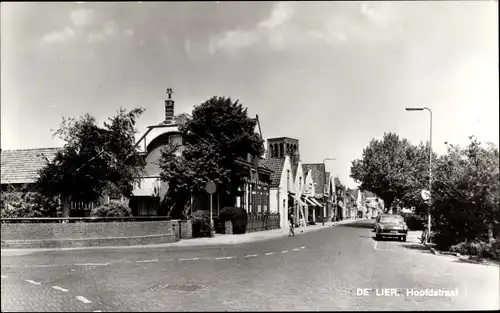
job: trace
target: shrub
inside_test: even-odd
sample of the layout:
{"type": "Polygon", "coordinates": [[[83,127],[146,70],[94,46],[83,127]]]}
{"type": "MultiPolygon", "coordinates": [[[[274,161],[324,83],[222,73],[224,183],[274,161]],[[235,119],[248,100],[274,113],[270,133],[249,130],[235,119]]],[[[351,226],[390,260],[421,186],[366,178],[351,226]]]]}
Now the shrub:
{"type": "Polygon", "coordinates": [[[115,200],[111,200],[110,202],[100,206],[93,208],[90,213],[90,217],[132,217],[132,211],[126,202],[122,201],[115,200]]]}
{"type": "Polygon", "coordinates": [[[31,191],[2,191],[0,203],[1,205],[1,218],[25,218],[48,217],[57,217],[61,215],[62,211],[55,197],[49,197],[45,196],[40,193],[31,191]]]}
{"type": "Polygon", "coordinates": [[[498,238],[490,242],[478,241],[478,240],[467,242],[462,242],[458,244],[454,245],[450,247],[450,251],[459,253],[465,255],[474,256],[478,256],[482,258],[500,258],[500,250],[499,245],[500,241],[498,238]]]}
{"type": "Polygon", "coordinates": [[[219,218],[224,221],[231,221],[233,226],[233,234],[242,234],[246,233],[246,229],[247,225],[248,217],[246,210],[242,208],[236,207],[226,207],[221,210],[219,214],[219,218]]]}
{"type": "Polygon", "coordinates": [[[204,210],[200,210],[195,212],[191,215],[193,237],[211,237],[212,231],[210,223],[210,213],[204,210]]]}

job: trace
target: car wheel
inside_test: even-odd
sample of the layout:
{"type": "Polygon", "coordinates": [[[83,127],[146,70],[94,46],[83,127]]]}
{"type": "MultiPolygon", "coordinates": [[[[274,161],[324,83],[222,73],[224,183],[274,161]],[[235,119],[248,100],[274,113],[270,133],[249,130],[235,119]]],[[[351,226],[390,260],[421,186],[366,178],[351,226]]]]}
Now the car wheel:
{"type": "Polygon", "coordinates": [[[406,242],[407,238],[406,236],[403,236],[402,239],[403,242],[406,242]]]}

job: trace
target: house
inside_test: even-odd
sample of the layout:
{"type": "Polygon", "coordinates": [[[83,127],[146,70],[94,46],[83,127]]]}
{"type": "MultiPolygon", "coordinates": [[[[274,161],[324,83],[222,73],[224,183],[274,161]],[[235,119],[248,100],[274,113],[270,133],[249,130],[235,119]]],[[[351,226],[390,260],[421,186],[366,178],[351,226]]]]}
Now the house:
{"type": "MultiPolygon", "coordinates": [[[[177,144],[179,148],[176,154],[181,155],[184,142],[178,127],[191,116],[185,114],[175,115],[175,103],[172,97],[172,89],[167,89],[168,98],[165,102],[165,119],[158,124],[147,127],[147,131],[143,134],[136,144],[144,147],[142,155],[145,161],[145,175],[138,186],[134,190],[130,202],[134,212],[138,215],[157,215],[161,199],[168,191],[168,183],[161,181],[160,176],[161,170],[159,164],[162,149],[171,142],[177,144]]],[[[246,209],[248,213],[261,213],[270,212],[269,198],[270,194],[271,170],[265,166],[263,157],[248,157],[244,159],[238,159],[236,162],[248,171],[248,175],[245,179],[245,183],[239,187],[240,195],[229,195],[223,190],[217,190],[212,199],[213,214],[217,216],[221,209],[227,206],[240,206],[246,209]]],[[[197,194],[193,194],[190,206],[191,213],[200,210],[210,210],[210,195],[203,191],[197,194]]],[[[257,116],[256,132],[260,135],[260,126],[257,116]]]]}
{"type": "Polygon", "coordinates": [[[4,191],[9,187],[17,189],[24,185],[29,190],[33,188],[35,182],[38,177],[38,172],[49,162],[53,160],[56,154],[61,148],[39,148],[37,149],[2,150],[1,151],[1,190],[4,191]]]}
{"type": "Polygon", "coordinates": [[[325,197],[326,193],[326,178],[325,163],[314,163],[312,164],[303,164],[304,170],[307,171],[306,180],[306,187],[310,190],[308,194],[311,197],[305,199],[309,205],[309,211],[312,216],[313,222],[319,221],[328,220],[328,213],[326,209],[326,201],[325,197]]]}
{"type": "Polygon", "coordinates": [[[334,176],[329,172],[326,172],[325,175],[326,180],[325,181],[325,195],[326,205],[327,215],[327,219],[330,220],[334,217],[336,201],[335,180],[334,176]]]}
{"type": "Polygon", "coordinates": [[[288,212],[292,212],[298,223],[300,211],[299,204],[304,206],[306,205],[300,198],[300,191],[296,185],[296,177],[299,160],[299,142],[297,139],[285,137],[267,139],[267,155],[264,164],[273,171],[271,182],[271,211],[280,213],[280,226],[283,227],[288,224],[288,212]]]}
{"type": "MultiPolygon", "coordinates": [[[[56,155],[62,148],[58,147],[52,148],[39,148],[11,150],[1,150],[1,191],[4,192],[8,190],[21,192],[30,191],[35,191],[35,183],[38,177],[38,173],[46,164],[54,159],[56,155]]],[[[88,215],[91,209],[99,203],[92,203],[74,202],[66,199],[67,201],[60,201],[61,204],[66,203],[63,207],[63,216],[69,216],[70,209],[80,215],[88,215]]],[[[102,201],[107,201],[103,197],[102,201]]]]}
{"type": "MultiPolygon", "coordinates": [[[[160,199],[168,192],[168,184],[160,179],[161,170],[159,164],[162,148],[171,142],[179,144],[179,148],[176,152],[179,156],[183,148],[183,140],[178,127],[190,117],[186,114],[174,115],[174,108],[175,103],[171,98],[172,90],[167,90],[168,98],[165,102],[165,120],[157,124],[148,126],[146,131],[136,142],[136,147],[142,148],[141,155],[145,163],[144,174],[139,183],[134,187],[129,202],[133,216],[153,216],[159,214],[160,199]]],[[[263,158],[247,156],[247,159],[240,159],[236,162],[243,166],[248,172],[244,185],[240,187],[241,194],[224,197],[224,192],[220,190],[213,196],[212,203],[214,216],[225,206],[241,205],[250,213],[261,213],[270,212],[269,197],[269,190],[272,171],[263,164],[263,158]]],[[[2,162],[1,167],[1,179],[2,191],[9,186],[18,186],[22,184],[32,185],[36,179],[38,171],[46,164],[47,160],[52,160],[59,148],[49,148],[47,149],[8,150],[1,151],[2,162]]],[[[210,206],[209,196],[206,192],[202,192],[193,196],[190,204],[192,212],[200,209],[208,210],[210,206]]],[[[96,204],[71,203],[64,206],[67,214],[69,214],[69,208],[83,209],[87,211],[96,204]]],[[[257,126],[260,136],[260,124],[256,116],[257,126]]]]}
{"type": "Polygon", "coordinates": [[[282,158],[280,157],[270,158],[266,158],[263,162],[266,167],[272,170],[270,186],[270,211],[273,213],[280,213],[280,227],[285,229],[288,219],[289,197],[289,192],[292,190],[291,185],[291,163],[290,156],[286,155],[282,158]]]}

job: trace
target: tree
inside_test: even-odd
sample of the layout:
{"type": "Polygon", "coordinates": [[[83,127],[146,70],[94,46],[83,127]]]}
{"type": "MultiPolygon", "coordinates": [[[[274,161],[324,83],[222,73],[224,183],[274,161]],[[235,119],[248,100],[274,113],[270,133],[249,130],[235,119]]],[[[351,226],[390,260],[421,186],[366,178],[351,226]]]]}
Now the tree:
{"type": "Polygon", "coordinates": [[[10,186],[5,190],[2,190],[0,202],[1,208],[1,218],[24,218],[47,217],[55,217],[59,216],[61,212],[59,209],[58,200],[54,197],[48,197],[35,191],[33,191],[26,185],[24,185],[19,188],[15,188],[10,186]]]}
{"type": "Polygon", "coordinates": [[[431,213],[435,224],[435,229],[438,233],[437,242],[441,247],[446,248],[460,242],[478,240],[486,241],[500,235],[498,227],[499,217],[500,188],[499,153],[498,147],[490,144],[483,148],[476,138],[471,137],[471,142],[465,149],[458,146],[449,145],[447,155],[440,157],[437,161],[437,169],[433,186],[433,195],[434,205],[431,213]]]}
{"type": "Polygon", "coordinates": [[[422,145],[415,147],[405,139],[400,139],[398,135],[393,133],[385,133],[382,140],[378,140],[372,139],[368,146],[364,149],[362,159],[357,159],[352,162],[350,177],[360,184],[360,189],[370,191],[380,196],[384,202],[386,209],[390,209],[395,199],[404,199],[408,192],[415,192],[425,185],[425,181],[428,180],[428,162],[425,156],[426,146],[422,145]]]}
{"type": "Polygon", "coordinates": [[[237,195],[239,187],[243,184],[243,179],[247,174],[243,167],[236,163],[236,159],[246,159],[248,155],[255,157],[263,154],[264,148],[262,138],[254,132],[256,121],[248,117],[247,110],[238,101],[234,102],[229,98],[221,97],[214,97],[195,107],[192,113],[192,118],[186,120],[179,128],[184,141],[184,149],[179,157],[175,152],[179,147],[170,145],[163,149],[160,164],[162,180],[168,182],[169,188],[162,207],[172,207],[171,216],[180,216],[191,196],[203,190],[206,183],[212,179],[218,186],[218,190],[223,192],[222,196],[227,195],[237,195]]]}
{"type": "Polygon", "coordinates": [[[60,128],[55,131],[54,135],[65,141],[65,145],[56,155],[39,173],[39,177],[36,182],[37,189],[42,193],[49,195],[57,195],[63,198],[70,198],[75,201],[94,202],[105,192],[112,193],[119,193],[127,197],[131,195],[135,183],[140,179],[143,167],[138,149],[134,148],[136,131],[135,126],[137,118],[143,113],[143,109],[136,108],[130,111],[121,109],[100,128],[96,123],[95,118],[87,114],[77,119],[73,118],[63,119],[60,128]]]}

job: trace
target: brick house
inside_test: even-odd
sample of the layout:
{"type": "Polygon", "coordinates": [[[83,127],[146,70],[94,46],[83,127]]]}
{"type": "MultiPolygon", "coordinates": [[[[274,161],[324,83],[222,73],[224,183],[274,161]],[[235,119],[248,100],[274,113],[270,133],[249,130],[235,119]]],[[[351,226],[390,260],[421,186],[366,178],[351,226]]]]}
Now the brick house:
{"type": "MultiPolygon", "coordinates": [[[[190,116],[186,114],[175,115],[175,102],[171,98],[171,89],[165,102],[165,120],[157,125],[148,126],[146,131],[135,144],[143,146],[142,154],[146,163],[145,174],[140,183],[134,190],[130,202],[134,212],[138,215],[157,215],[160,199],[168,192],[168,183],[160,181],[161,170],[159,164],[162,149],[170,142],[177,143],[180,147],[176,154],[182,153],[184,143],[178,127],[190,116]]],[[[270,187],[272,171],[264,163],[263,158],[247,156],[247,159],[238,159],[237,163],[245,168],[249,172],[243,185],[239,187],[240,195],[228,195],[222,190],[218,190],[212,197],[213,214],[218,215],[219,210],[227,206],[240,206],[244,208],[250,213],[258,213],[271,212],[269,203],[270,199],[270,187]]],[[[208,210],[210,206],[210,196],[203,191],[197,194],[193,194],[190,206],[191,213],[200,210],[208,210]]],[[[260,128],[258,117],[256,117],[257,124],[256,131],[260,128]]]]}

